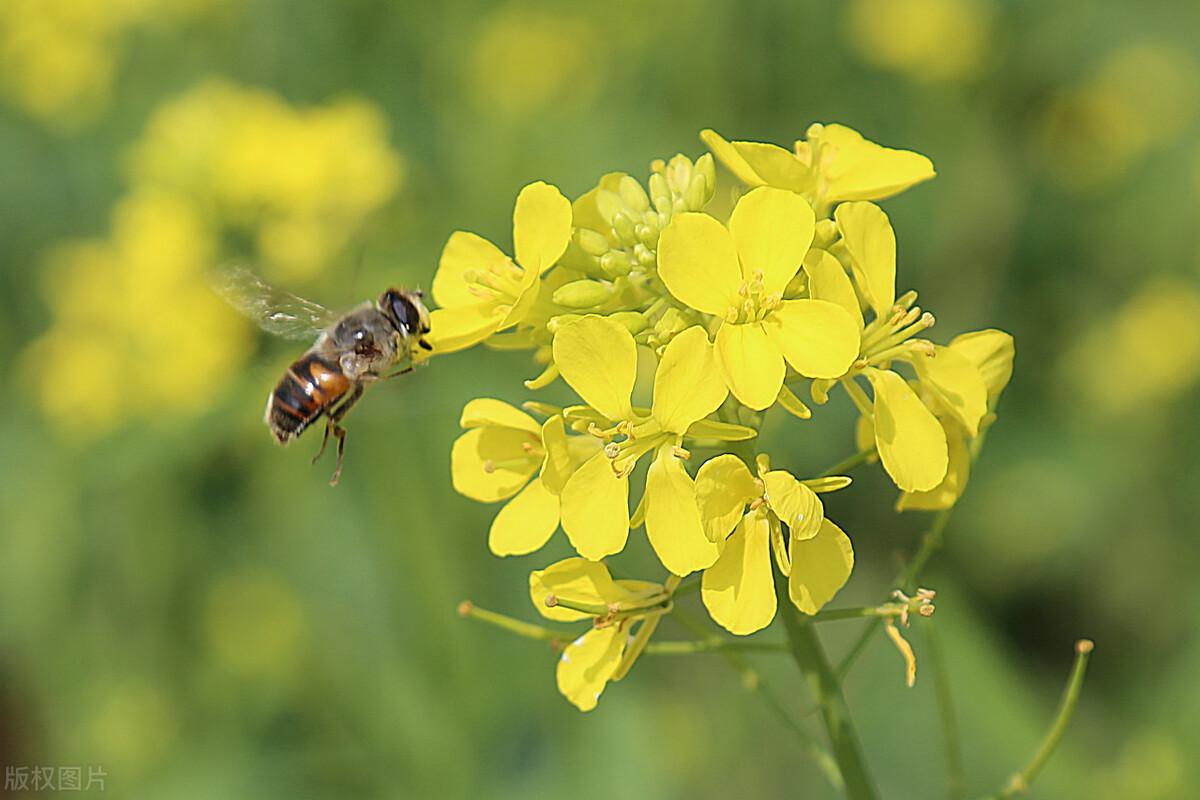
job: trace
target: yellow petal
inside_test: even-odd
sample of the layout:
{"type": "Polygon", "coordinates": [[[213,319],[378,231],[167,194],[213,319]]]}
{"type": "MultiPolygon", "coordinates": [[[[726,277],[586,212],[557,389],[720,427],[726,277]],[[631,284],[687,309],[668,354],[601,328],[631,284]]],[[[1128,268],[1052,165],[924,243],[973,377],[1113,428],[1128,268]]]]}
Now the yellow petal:
{"type": "Polygon", "coordinates": [[[981,373],[987,387],[989,403],[993,403],[1008,383],[1012,375],[1015,350],[1012,335],[993,328],[956,336],[949,344],[950,349],[967,357],[981,373]]]}
{"type": "Polygon", "coordinates": [[[929,511],[946,509],[954,505],[965,489],[969,476],[971,460],[965,438],[965,433],[960,426],[952,425],[945,428],[948,445],[948,467],[945,477],[939,485],[931,490],[923,492],[907,492],[900,495],[896,507],[898,511],[913,510],[929,511]]]}
{"type": "Polygon", "coordinates": [[[802,483],[785,470],[772,470],[763,476],[768,502],[771,509],[781,521],[789,527],[792,538],[807,539],[816,535],[824,518],[823,504],[814,491],[802,483]]]}
{"type": "Polygon", "coordinates": [[[979,423],[987,410],[987,387],[980,372],[966,356],[947,347],[935,346],[933,358],[918,354],[912,359],[912,363],[923,386],[935,395],[945,409],[966,428],[972,437],[978,434],[979,423]]]}
{"type": "Polygon", "coordinates": [[[712,619],[733,634],[748,635],[764,628],[773,620],[777,607],[770,557],[770,525],[765,513],[755,512],[744,516],[741,523],[727,541],[717,562],[703,573],[701,586],[702,600],[712,619]]]}
{"type": "Polygon", "coordinates": [[[603,317],[590,315],[560,325],[553,341],[553,358],[563,378],[587,404],[611,420],[623,420],[632,417],[630,398],[636,377],[637,351],[633,338],[623,326],[603,317]]]}
{"type": "Polygon", "coordinates": [[[741,157],[761,179],[762,182],[770,186],[795,192],[809,192],[813,187],[813,175],[806,165],[791,152],[786,149],[773,144],[744,141],[732,142],[737,152],[741,157]]]}
{"type": "Polygon", "coordinates": [[[702,523],[707,537],[711,542],[723,542],[741,519],[747,504],[760,494],[760,490],[752,474],[744,462],[734,454],[721,454],[707,461],[697,471],[695,485],[702,523]]]}
{"type": "MultiPolygon", "coordinates": [[[[534,269],[527,269],[522,272],[516,297],[512,301],[512,305],[507,307],[507,311],[499,327],[503,329],[521,322],[530,315],[537,303],[543,283],[534,269]]],[[[503,310],[505,306],[498,307],[503,310]]]]}
{"type": "Polygon", "coordinates": [[[852,283],[841,263],[827,251],[814,248],[807,255],[804,262],[804,269],[809,279],[809,292],[812,299],[823,300],[835,303],[843,308],[853,317],[860,333],[864,326],[862,311],[852,283]]]}
{"type": "Polygon", "coordinates": [[[734,239],[740,261],[743,279],[750,282],[761,272],[764,295],[780,294],[799,270],[813,239],[815,227],[815,216],[807,201],[792,191],[760,186],[739,199],[732,213],[729,229],[734,239]]]}
{"type": "Polygon", "coordinates": [[[682,434],[689,426],[717,410],[727,397],[728,390],[717,369],[712,347],[703,326],[693,326],[673,338],[666,348],[656,370],[653,391],[652,414],[665,431],[682,434]]]}
{"type": "Polygon", "coordinates": [[[554,186],[538,181],[525,186],[518,196],[513,215],[514,246],[517,263],[537,276],[550,268],[559,258],[565,250],[572,234],[572,211],[570,202],[554,186]]]}
{"type": "Polygon", "coordinates": [[[942,426],[903,379],[894,372],[868,368],[866,373],[874,389],[874,416],[875,444],[885,469],[899,488],[905,491],[927,491],[937,486],[945,476],[948,461],[946,437],[942,426]]]}
{"type": "Polygon", "coordinates": [[[743,280],[732,235],[722,224],[712,217],[702,213],[684,213],[674,217],[660,236],[658,254],[659,275],[673,296],[694,309],[723,317],[729,308],[742,302],[737,292],[743,280]]]}
{"type": "Polygon", "coordinates": [[[536,471],[539,464],[539,459],[530,458],[523,448],[526,443],[537,444],[537,438],[527,432],[510,428],[486,427],[469,430],[457,439],[452,446],[451,461],[452,481],[454,489],[465,496],[481,502],[495,502],[515,495],[536,471]]]}
{"type": "Polygon", "coordinates": [[[508,262],[508,257],[489,241],[473,233],[462,231],[452,233],[443,249],[432,284],[433,298],[440,307],[468,306],[480,303],[480,298],[470,292],[464,276],[469,272],[486,272],[493,267],[498,267],[508,262]]]}
{"type": "Polygon", "coordinates": [[[434,353],[443,354],[463,350],[484,340],[498,329],[505,317],[493,303],[477,303],[477,305],[436,309],[431,312],[430,323],[431,331],[425,337],[432,347],[434,353]]]}
{"type": "Polygon", "coordinates": [[[831,164],[821,172],[827,183],[824,199],[831,203],[855,200],[881,200],[894,195],[916,184],[933,178],[936,174],[931,161],[926,157],[915,152],[886,148],[863,138],[858,132],[841,125],[831,124],[818,127],[818,138],[811,131],[808,137],[810,142],[817,138],[828,150],[831,164]]]}
{"type": "Polygon", "coordinates": [[[567,481],[560,496],[561,523],[572,545],[582,557],[595,561],[621,551],[624,547],[629,532],[628,478],[615,476],[609,458],[601,450],[587,460],[567,481]]]}
{"type": "Polygon", "coordinates": [[[531,572],[529,581],[531,601],[541,615],[551,620],[568,622],[590,618],[589,614],[564,607],[560,605],[548,606],[545,599],[552,595],[577,605],[602,606],[614,601],[619,594],[623,596],[603,563],[589,561],[583,558],[572,557],[557,562],[544,569],[531,572]]]}
{"type": "Polygon", "coordinates": [[[523,430],[540,436],[541,426],[529,415],[505,402],[490,398],[478,398],[470,401],[464,406],[460,418],[460,426],[465,429],[481,427],[492,425],[523,430]]]}
{"type": "Polygon", "coordinates": [[[762,185],[763,181],[749,164],[740,154],[734,145],[709,128],[700,132],[701,141],[708,147],[715,157],[741,181],[751,186],[757,186],[762,185]]]}
{"type": "Polygon", "coordinates": [[[575,469],[577,462],[572,453],[570,442],[565,432],[565,422],[560,414],[546,420],[541,429],[541,437],[545,453],[541,471],[541,480],[548,490],[555,495],[560,494],[566,482],[575,469]]]}
{"type": "Polygon", "coordinates": [[[878,206],[864,201],[840,204],[835,211],[835,218],[845,246],[849,254],[853,272],[861,290],[878,317],[888,317],[895,302],[896,265],[896,238],[888,217],[878,206]]]}
{"type": "Polygon", "coordinates": [[[853,317],[841,306],[825,300],[802,299],[785,301],[765,318],[765,328],[789,364],[801,374],[811,378],[838,378],[846,372],[859,354],[860,338],[857,325],[853,317]]]}
{"type": "Polygon", "coordinates": [[[566,647],[560,656],[556,671],[557,686],[561,694],[581,711],[589,711],[595,708],[603,690],[616,671],[626,643],[626,633],[622,626],[611,625],[604,628],[590,630],[566,647]]]}
{"type": "Polygon", "coordinates": [[[853,568],[854,556],[851,542],[844,532],[826,518],[816,536],[806,540],[792,539],[790,547],[791,571],[789,578],[789,596],[798,609],[809,615],[815,614],[836,595],[849,578],[853,568]]]}
{"type": "Polygon", "coordinates": [[[675,575],[684,576],[709,566],[718,558],[719,547],[707,538],[701,520],[694,483],[668,445],[664,445],[659,451],[649,469],[646,480],[646,504],[645,525],[648,538],[664,567],[675,575]]]}
{"type": "Polygon", "coordinates": [[[778,344],[769,337],[762,323],[742,324],[726,324],[721,326],[717,333],[715,344],[718,366],[729,388],[739,401],[755,410],[766,409],[774,403],[782,386],[786,370],[782,353],[778,344]]]}
{"type": "Polygon", "coordinates": [[[521,555],[534,552],[544,546],[559,525],[559,502],[557,497],[548,491],[540,480],[531,480],[525,488],[504,506],[494,519],[489,532],[489,547],[496,556],[521,555]]]}

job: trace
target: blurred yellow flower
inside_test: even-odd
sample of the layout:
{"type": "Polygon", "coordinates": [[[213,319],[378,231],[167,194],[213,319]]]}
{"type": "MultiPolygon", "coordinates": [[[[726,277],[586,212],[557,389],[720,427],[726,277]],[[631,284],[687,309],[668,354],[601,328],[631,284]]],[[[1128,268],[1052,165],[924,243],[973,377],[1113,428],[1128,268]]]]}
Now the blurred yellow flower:
{"type": "Polygon", "coordinates": [[[529,313],[538,297],[542,274],[553,267],[565,250],[572,233],[572,211],[570,202],[554,187],[543,182],[535,182],[524,187],[518,195],[513,214],[514,261],[490,242],[472,233],[457,230],[446,243],[432,285],[433,296],[440,307],[432,312],[429,340],[436,352],[445,353],[467,348],[484,340],[494,333],[517,324],[529,313]]]}
{"type": "Polygon", "coordinates": [[[885,199],[936,176],[929,158],[914,152],[887,148],[865,139],[857,132],[843,125],[813,123],[806,132],[806,140],[796,140],[793,152],[772,144],[749,141],[728,142],[713,130],[701,131],[701,139],[718,159],[741,181],[752,187],[765,185],[799,193],[809,201],[818,218],[825,218],[835,204],[844,201],[885,199]]]}
{"type": "Polygon", "coordinates": [[[403,176],[403,162],[388,146],[385,119],[375,107],[361,100],[345,99],[320,107],[297,110],[272,93],[211,79],[161,107],[149,121],[145,135],[130,154],[131,176],[138,184],[164,187],[193,199],[205,211],[215,214],[222,225],[251,232],[257,245],[257,258],[267,273],[286,282],[310,277],[342,251],[368,218],[393,196],[403,176]]]}
{"type": "Polygon", "coordinates": [[[0,5],[0,92],[19,108],[46,123],[69,129],[89,121],[107,105],[119,66],[124,37],[136,27],[185,19],[225,0],[51,0],[4,0],[0,5]]]}
{"type": "Polygon", "coordinates": [[[605,565],[580,558],[569,558],[530,574],[530,593],[533,604],[544,617],[561,622],[592,619],[593,627],[564,648],[557,665],[556,675],[559,692],[581,711],[593,710],[609,680],[619,680],[626,674],[654,631],[662,613],[669,609],[670,594],[666,586],[645,581],[613,580],[605,565]],[[631,637],[630,632],[636,625],[638,633],[631,637]]]}
{"type": "Polygon", "coordinates": [[[1195,282],[1176,277],[1157,277],[1142,286],[1118,309],[1082,335],[1064,356],[1061,367],[1068,378],[1074,400],[1084,399],[1086,410],[1104,416],[1118,416],[1163,406],[1196,386],[1200,378],[1200,287],[1195,282]],[[1109,369],[1104,365],[1122,365],[1130,370],[1130,377],[1114,387],[1109,369]]]}
{"type": "Polygon", "coordinates": [[[954,81],[970,79],[980,72],[987,58],[992,31],[994,8],[985,0],[852,0],[847,7],[846,29],[850,43],[864,60],[878,67],[903,74],[918,82],[954,81]]]}
{"type": "Polygon", "coordinates": [[[247,568],[220,576],[210,588],[204,611],[203,625],[208,647],[219,664],[240,674],[274,682],[285,681],[302,669],[301,657],[307,645],[307,622],[298,597],[285,580],[273,573],[247,568]]]}
{"type": "Polygon", "coordinates": [[[689,455],[680,445],[690,427],[717,409],[727,396],[727,389],[715,373],[714,355],[703,328],[696,326],[676,336],[664,351],[655,374],[652,409],[634,410],[630,400],[636,376],[637,360],[634,338],[620,325],[602,317],[587,316],[562,326],[553,340],[554,359],[565,379],[607,430],[592,429],[608,442],[602,451],[591,457],[567,480],[560,497],[563,529],[579,554],[594,561],[624,549],[630,525],[628,477],[641,457],[653,453],[642,503],[647,534],[659,559],[670,572],[682,576],[711,565],[718,555],[717,545],[706,537],[697,507],[693,482],[680,461],[689,455]]]}
{"type": "Polygon", "coordinates": [[[466,60],[471,96],[484,112],[518,120],[533,114],[587,106],[603,79],[605,49],[592,46],[604,35],[586,17],[551,6],[511,4],[502,7],[485,20],[466,60]]]}
{"type": "Polygon", "coordinates": [[[1147,154],[1171,144],[1183,134],[1196,117],[1200,96],[1197,84],[1200,67],[1194,54],[1167,43],[1145,41],[1125,45],[1111,53],[1086,79],[1059,89],[1042,113],[1036,133],[1050,177],[1069,189],[1086,191],[1121,178],[1147,154]]]}
{"type": "Polygon", "coordinates": [[[781,189],[759,187],[738,200],[728,227],[702,212],[677,215],[662,233],[659,258],[661,279],[674,297],[692,308],[722,320],[715,336],[717,363],[730,391],[747,407],[764,410],[774,404],[782,388],[786,370],[785,362],[806,377],[831,378],[845,373],[857,354],[857,332],[852,317],[835,303],[811,299],[783,300],[783,290],[797,273],[813,239],[815,219],[811,208],[803,198],[781,189]]]}
{"type": "Polygon", "coordinates": [[[498,556],[526,554],[541,549],[559,525],[559,495],[567,479],[580,464],[601,447],[597,439],[589,436],[567,436],[562,415],[551,416],[543,425],[511,405],[493,399],[481,398],[470,401],[463,409],[459,425],[468,431],[455,441],[451,456],[452,481],[457,492],[481,502],[509,500],[493,520],[489,536],[489,548],[498,556]]]}

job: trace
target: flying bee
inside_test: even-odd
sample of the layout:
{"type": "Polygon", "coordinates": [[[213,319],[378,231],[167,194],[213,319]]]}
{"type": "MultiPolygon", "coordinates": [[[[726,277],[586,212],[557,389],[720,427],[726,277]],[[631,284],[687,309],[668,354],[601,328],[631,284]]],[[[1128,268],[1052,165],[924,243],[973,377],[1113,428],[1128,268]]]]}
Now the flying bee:
{"type": "Polygon", "coordinates": [[[337,463],[329,485],[336,485],[342,472],[346,432],[340,423],[371,383],[413,371],[419,349],[432,350],[424,335],[430,331],[429,313],[422,301],[422,292],[395,288],[386,289],[376,302],[368,301],[341,315],[312,302],[267,284],[248,270],[237,268],[216,275],[216,287],[229,303],[268,332],[288,339],[314,341],[310,348],[290,366],[268,397],[263,420],[279,443],[286,445],[324,415],[326,423],[321,446],[312,463],[322,458],[331,434],[337,439],[337,463]]]}

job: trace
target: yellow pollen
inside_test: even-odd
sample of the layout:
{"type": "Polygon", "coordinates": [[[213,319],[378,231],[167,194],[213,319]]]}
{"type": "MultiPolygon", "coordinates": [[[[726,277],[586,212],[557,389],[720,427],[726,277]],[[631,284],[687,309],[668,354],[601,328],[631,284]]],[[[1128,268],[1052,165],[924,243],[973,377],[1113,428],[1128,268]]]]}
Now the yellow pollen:
{"type": "Polygon", "coordinates": [[[485,473],[490,474],[494,473],[496,468],[493,460],[489,459],[483,462],[483,469],[485,473]]]}
{"type": "Polygon", "coordinates": [[[672,448],[673,454],[678,458],[686,460],[690,459],[691,455],[689,451],[680,446],[676,445],[672,448]]]}

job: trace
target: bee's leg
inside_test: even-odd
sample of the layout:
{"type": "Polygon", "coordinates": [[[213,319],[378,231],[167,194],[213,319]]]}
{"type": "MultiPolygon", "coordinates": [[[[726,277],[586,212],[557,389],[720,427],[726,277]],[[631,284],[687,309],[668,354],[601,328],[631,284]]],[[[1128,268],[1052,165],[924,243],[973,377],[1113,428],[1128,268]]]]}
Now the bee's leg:
{"type": "Polygon", "coordinates": [[[350,409],[361,397],[365,388],[360,384],[355,386],[351,393],[342,403],[329,413],[321,450],[318,454],[317,459],[323,454],[330,432],[338,439],[336,466],[330,481],[331,486],[337,485],[342,471],[344,457],[346,429],[339,424],[350,409]]]}
{"type": "Polygon", "coordinates": [[[327,419],[322,442],[317,454],[313,458],[311,463],[315,465],[320,459],[325,451],[331,430],[331,422],[327,419]]]}
{"type": "Polygon", "coordinates": [[[411,363],[406,367],[386,375],[382,375],[382,379],[385,380],[401,376],[415,371],[416,365],[411,363]]]}

